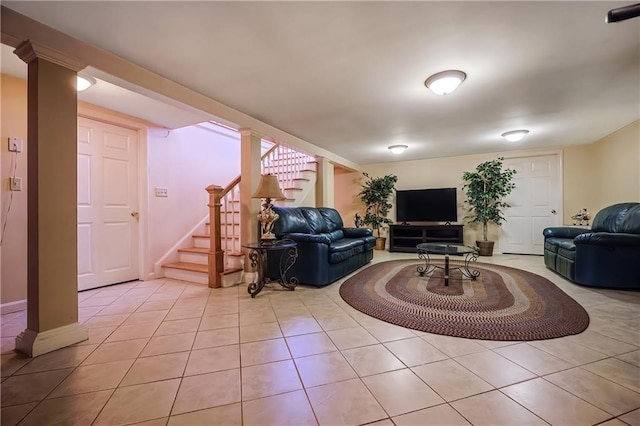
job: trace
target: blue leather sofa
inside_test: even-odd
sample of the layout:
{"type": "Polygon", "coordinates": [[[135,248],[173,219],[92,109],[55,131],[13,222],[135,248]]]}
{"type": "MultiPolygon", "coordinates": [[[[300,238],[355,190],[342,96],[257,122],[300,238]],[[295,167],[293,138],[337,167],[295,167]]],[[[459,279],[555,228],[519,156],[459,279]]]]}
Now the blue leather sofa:
{"type": "MultiPolygon", "coordinates": [[[[287,278],[297,277],[300,284],[322,286],[331,283],[370,262],[373,257],[373,250],[376,238],[372,234],[371,228],[354,228],[344,227],[342,219],[338,211],[332,208],[294,207],[272,207],[279,217],[274,226],[274,233],[278,239],[291,239],[297,243],[298,257],[294,265],[287,273],[287,278]]],[[[267,276],[273,279],[279,278],[279,258],[267,258],[267,276]]]]}
{"type": "Polygon", "coordinates": [[[640,202],[614,204],[603,209],[594,217],[591,230],[573,227],[552,227],[544,229],[544,260],[547,267],[577,284],[594,287],[625,289],[640,289],[640,202]]]}

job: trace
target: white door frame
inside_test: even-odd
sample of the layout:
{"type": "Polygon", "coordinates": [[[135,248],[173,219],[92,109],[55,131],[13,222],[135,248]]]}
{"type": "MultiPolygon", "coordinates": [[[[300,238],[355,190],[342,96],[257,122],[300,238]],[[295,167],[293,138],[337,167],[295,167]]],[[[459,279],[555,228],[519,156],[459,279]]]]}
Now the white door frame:
{"type": "Polygon", "coordinates": [[[78,116],[89,119],[125,128],[136,131],[138,136],[137,159],[137,186],[139,219],[138,226],[138,275],[140,280],[150,280],[155,278],[155,274],[150,266],[149,256],[148,233],[148,170],[147,166],[148,160],[148,127],[159,127],[150,123],[122,114],[111,111],[92,105],[78,102],[78,116]]]}
{"type": "MultiPolygon", "coordinates": [[[[557,211],[556,215],[559,219],[559,223],[556,225],[561,226],[564,222],[564,199],[563,190],[564,186],[563,171],[563,151],[559,149],[555,150],[546,150],[523,154],[518,154],[510,155],[506,154],[502,157],[506,160],[525,158],[532,158],[546,156],[555,156],[556,161],[558,185],[557,186],[558,190],[556,194],[558,203],[557,211]]],[[[502,247],[500,247],[500,253],[502,253],[502,247]]]]}

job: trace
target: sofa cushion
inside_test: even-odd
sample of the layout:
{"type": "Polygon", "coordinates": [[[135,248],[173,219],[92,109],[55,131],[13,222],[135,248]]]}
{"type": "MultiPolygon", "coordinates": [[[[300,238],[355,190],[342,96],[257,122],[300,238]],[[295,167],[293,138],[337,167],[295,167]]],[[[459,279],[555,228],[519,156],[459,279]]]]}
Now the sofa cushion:
{"type": "Polygon", "coordinates": [[[340,252],[348,250],[354,247],[361,246],[365,245],[363,239],[346,239],[346,238],[334,242],[330,244],[329,249],[329,253],[340,252]]]}
{"type": "Polygon", "coordinates": [[[299,208],[306,220],[311,233],[316,234],[329,232],[329,228],[326,222],[320,213],[316,208],[301,207],[299,208]]]}
{"type": "Polygon", "coordinates": [[[623,232],[621,229],[622,225],[629,210],[633,207],[638,205],[638,203],[619,203],[604,208],[598,212],[594,218],[592,226],[592,232],[607,232],[614,233],[623,232]]]}
{"type": "Polygon", "coordinates": [[[575,247],[574,245],[572,249],[564,247],[560,247],[558,251],[558,256],[573,261],[575,261],[576,253],[575,247]]]}
{"type": "Polygon", "coordinates": [[[364,251],[365,249],[365,244],[363,240],[359,239],[343,239],[332,243],[329,247],[329,263],[334,264],[344,261],[364,251]]]}
{"type": "Polygon", "coordinates": [[[296,208],[297,209],[278,207],[273,207],[273,209],[279,216],[279,220],[276,221],[274,227],[274,232],[277,238],[282,238],[284,234],[299,233],[312,233],[302,209],[296,208]]]}
{"type": "Polygon", "coordinates": [[[559,243],[561,239],[557,238],[546,238],[544,244],[544,248],[549,251],[555,253],[557,253],[559,247],[559,243]]]}
{"type": "Polygon", "coordinates": [[[321,207],[317,209],[320,214],[324,219],[327,228],[325,232],[331,232],[336,230],[340,230],[344,227],[342,219],[338,211],[332,208],[321,207]]]}
{"type": "Polygon", "coordinates": [[[629,209],[626,214],[624,219],[620,227],[620,232],[624,233],[635,234],[640,234],[640,204],[637,204],[629,209]]]}
{"type": "Polygon", "coordinates": [[[331,240],[333,242],[338,241],[344,239],[344,233],[340,228],[339,230],[335,230],[326,234],[331,240]]]}

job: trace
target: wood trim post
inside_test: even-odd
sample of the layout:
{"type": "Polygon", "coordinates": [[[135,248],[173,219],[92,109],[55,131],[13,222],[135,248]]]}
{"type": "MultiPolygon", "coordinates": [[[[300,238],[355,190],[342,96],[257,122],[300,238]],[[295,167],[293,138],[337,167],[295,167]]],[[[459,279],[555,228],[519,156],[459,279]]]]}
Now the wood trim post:
{"type": "Polygon", "coordinates": [[[224,253],[221,248],[221,235],[220,228],[221,196],[223,188],[216,185],[210,185],[205,189],[209,194],[209,204],[208,202],[210,223],[209,227],[210,241],[210,247],[208,255],[208,286],[211,288],[217,288],[221,287],[222,275],[224,269],[223,262],[224,253]]]}

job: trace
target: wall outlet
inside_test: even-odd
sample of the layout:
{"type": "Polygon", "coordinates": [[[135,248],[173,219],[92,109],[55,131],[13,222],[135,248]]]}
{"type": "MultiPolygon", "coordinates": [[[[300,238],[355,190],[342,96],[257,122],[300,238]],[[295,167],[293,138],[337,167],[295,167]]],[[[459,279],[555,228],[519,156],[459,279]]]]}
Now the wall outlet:
{"type": "Polygon", "coordinates": [[[22,191],[22,178],[18,177],[11,177],[9,178],[10,186],[10,190],[13,191],[22,191]]]}
{"type": "Polygon", "coordinates": [[[22,152],[22,149],[23,141],[21,138],[13,137],[9,137],[8,144],[8,150],[11,152],[22,152]]]}
{"type": "Polygon", "coordinates": [[[162,187],[156,187],[155,190],[155,196],[158,197],[168,197],[168,188],[162,187]]]}

